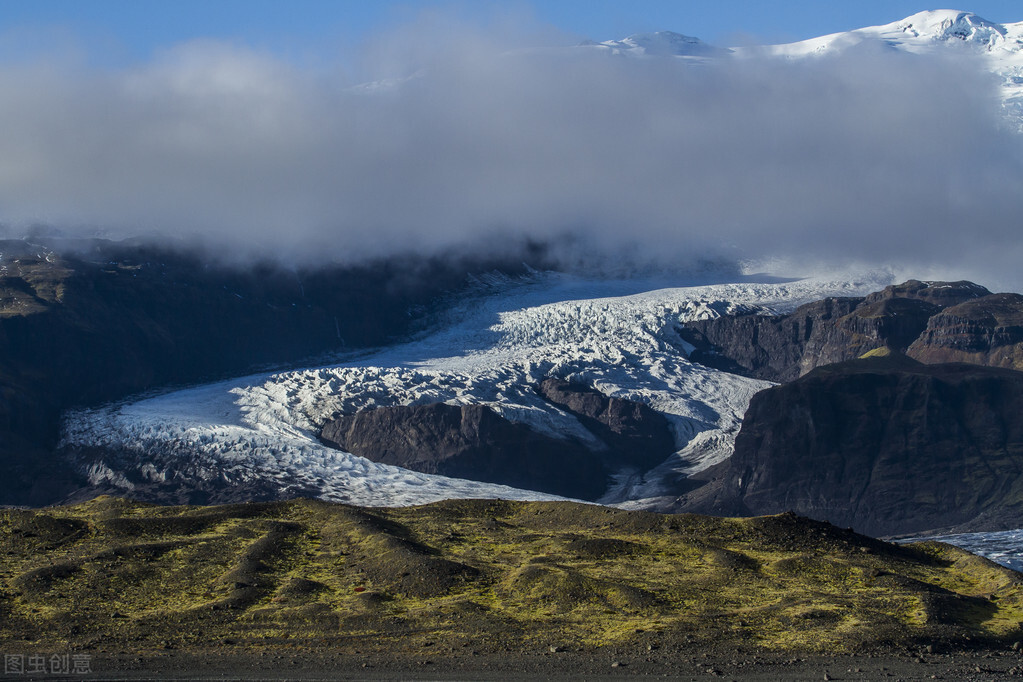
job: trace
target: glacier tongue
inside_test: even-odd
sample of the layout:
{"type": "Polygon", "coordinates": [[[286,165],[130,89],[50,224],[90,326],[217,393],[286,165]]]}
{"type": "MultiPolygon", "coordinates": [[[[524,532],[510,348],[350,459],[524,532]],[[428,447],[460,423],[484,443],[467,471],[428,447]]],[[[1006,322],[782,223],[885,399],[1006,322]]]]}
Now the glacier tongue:
{"type": "Polygon", "coordinates": [[[212,499],[241,499],[254,493],[281,497],[304,495],[364,505],[410,505],[450,498],[552,499],[550,495],[491,484],[427,475],[377,463],[323,446],[317,439],[318,428],[334,414],[378,406],[432,403],[486,403],[506,417],[559,437],[592,438],[574,417],[544,401],[531,386],[550,375],[586,382],[610,395],[643,402],[667,416],[675,431],[678,453],[646,475],[622,471],[603,502],[643,506],[642,499],[671,493],[663,481],[704,469],[727,457],[751,395],[769,384],[690,363],[675,327],[683,321],[720,315],[741,306],[780,312],[828,295],[862,295],[890,283],[888,275],[842,280],[808,279],[785,283],[743,281],[727,284],[665,288],[666,281],[598,281],[554,274],[466,301],[448,315],[449,322],[425,337],[331,366],[245,377],[67,415],[62,443],[94,484],[147,496],[151,490],[211,486],[222,492],[212,499]]]}

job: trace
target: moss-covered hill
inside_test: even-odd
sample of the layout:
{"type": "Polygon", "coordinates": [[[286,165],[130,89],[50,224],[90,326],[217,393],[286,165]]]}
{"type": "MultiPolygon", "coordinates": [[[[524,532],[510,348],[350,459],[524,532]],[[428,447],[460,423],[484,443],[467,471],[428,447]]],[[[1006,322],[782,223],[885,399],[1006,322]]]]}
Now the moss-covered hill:
{"type": "Polygon", "coordinates": [[[1023,615],[1022,575],[937,542],[899,547],[792,515],[742,519],[658,515],[577,504],[452,501],[414,508],[366,509],[309,501],[206,507],[159,507],[104,497],[73,507],[0,511],[0,640],[28,647],[62,646],[130,651],[234,645],[259,648],[285,645],[403,651],[418,648],[500,650],[517,647],[629,645],[657,646],[659,642],[712,642],[754,647],[829,651],[919,640],[1016,640],[1023,615]]]}

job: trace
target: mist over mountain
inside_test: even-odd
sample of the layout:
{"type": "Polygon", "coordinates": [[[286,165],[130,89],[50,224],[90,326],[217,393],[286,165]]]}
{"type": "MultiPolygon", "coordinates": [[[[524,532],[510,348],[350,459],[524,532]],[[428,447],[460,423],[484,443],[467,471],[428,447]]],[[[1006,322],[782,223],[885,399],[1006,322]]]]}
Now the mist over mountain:
{"type": "Polygon", "coordinates": [[[1017,223],[1023,205],[1021,137],[1003,115],[998,80],[971,51],[919,55],[891,49],[886,36],[806,59],[764,54],[740,56],[678,40],[695,57],[679,59],[663,49],[637,59],[605,49],[535,48],[535,41],[432,20],[383,35],[352,64],[304,65],[228,43],[198,42],[181,45],[145,63],[106,69],[93,60],[51,56],[0,63],[0,218],[9,237],[43,227],[66,234],[153,235],[199,241],[228,258],[272,255],[291,262],[354,262],[401,252],[497,251],[529,241],[563,245],[565,262],[626,260],[672,266],[708,259],[743,260],[783,259],[803,270],[844,260],[890,267],[923,277],[974,278],[993,288],[1019,288],[1017,223]]]}

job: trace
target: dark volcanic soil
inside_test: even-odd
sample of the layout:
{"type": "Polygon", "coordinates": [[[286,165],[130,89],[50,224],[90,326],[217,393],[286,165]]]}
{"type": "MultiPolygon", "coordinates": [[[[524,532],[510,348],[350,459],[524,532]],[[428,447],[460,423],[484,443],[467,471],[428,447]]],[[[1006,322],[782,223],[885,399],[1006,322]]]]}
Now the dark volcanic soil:
{"type": "Polygon", "coordinates": [[[370,648],[326,653],[285,648],[248,652],[227,646],[203,651],[164,651],[114,654],[96,651],[89,662],[93,674],[76,676],[71,679],[137,680],[612,680],[637,677],[682,680],[991,680],[1023,677],[1023,657],[1016,650],[960,649],[929,653],[924,648],[841,655],[771,654],[732,650],[707,650],[673,646],[634,650],[616,649],[552,651],[540,646],[537,651],[489,653],[474,651],[429,651],[391,654],[370,648]]]}
{"type": "Polygon", "coordinates": [[[1023,607],[1023,575],[939,542],[894,545],[789,514],[747,520],[623,511],[584,504],[453,501],[412,508],[370,509],[308,501],[204,507],[160,507],[100,497],[90,503],[42,510],[0,510],[0,650],[9,656],[88,655],[94,679],[600,679],[635,675],[690,679],[881,679],[887,673],[902,679],[980,679],[1023,671],[1018,655],[1023,607]]]}

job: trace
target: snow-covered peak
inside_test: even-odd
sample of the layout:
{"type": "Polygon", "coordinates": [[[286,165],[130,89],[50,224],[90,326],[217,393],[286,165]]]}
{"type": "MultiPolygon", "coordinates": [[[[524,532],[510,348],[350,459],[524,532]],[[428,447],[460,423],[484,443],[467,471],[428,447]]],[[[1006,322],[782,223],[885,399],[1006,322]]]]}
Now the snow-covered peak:
{"type": "Polygon", "coordinates": [[[794,57],[840,50],[866,42],[879,41],[895,49],[917,53],[940,48],[947,45],[968,45],[982,52],[1010,52],[1018,55],[1023,48],[1023,44],[1020,40],[1022,24],[997,24],[972,13],[956,10],[932,10],[918,13],[901,20],[887,24],[862,28],[823,36],[789,44],[767,46],[758,51],[777,55],[794,57]]]}
{"type": "Polygon", "coordinates": [[[1007,33],[1006,27],[989,21],[972,13],[955,10],[932,10],[915,14],[899,22],[878,28],[889,30],[884,33],[890,33],[892,28],[904,35],[916,39],[927,39],[937,41],[951,41],[956,40],[982,46],[989,50],[1004,43],[1007,33]]]}
{"type": "Polygon", "coordinates": [[[669,31],[633,34],[621,40],[611,40],[598,43],[586,43],[587,46],[608,50],[614,54],[621,54],[651,56],[699,57],[711,57],[729,54],[731,50],[714,46],[704,42],[697,38],[669,31]]]}
{"type": "Polygon", "coordinates": [[[960,51],[978,58],[986,69],[1001,80],[1003,106],[1008,117],[1023,127],[1023,23],[998,24],[972,13],[958,10],[932,10],[918,13],[896,22],[827,35],[793,43],[750,48],[734,48],[733,53],[742,57],[759,58],[770,56],[796,59],[837,53],[865,44],[884,45],[887,49],[916,54],[946,54],[960,51]]]}

